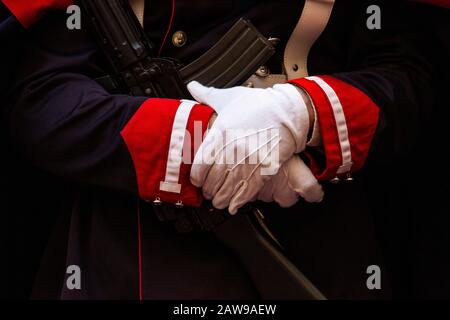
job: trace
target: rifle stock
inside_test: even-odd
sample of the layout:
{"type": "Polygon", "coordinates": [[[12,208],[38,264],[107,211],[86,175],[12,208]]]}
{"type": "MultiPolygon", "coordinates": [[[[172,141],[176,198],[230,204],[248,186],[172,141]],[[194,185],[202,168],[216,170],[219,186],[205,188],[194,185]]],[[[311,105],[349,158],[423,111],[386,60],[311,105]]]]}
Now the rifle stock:
{"type": "Polygon", "coordinates": [[[259,220],[258,213],[250,213],[244,214],[239,214],[220,225],[213,230],[214,234],[227,246],[237,254],[253,281],[263,299],[270,300],[326,300],[325,296],[321,293],[295,265],[283,254],[282,250],[276,242],[272,241],[270,236],[264,236],[265,232],[259,229],[259,224],[263,222],[259,220]]]}

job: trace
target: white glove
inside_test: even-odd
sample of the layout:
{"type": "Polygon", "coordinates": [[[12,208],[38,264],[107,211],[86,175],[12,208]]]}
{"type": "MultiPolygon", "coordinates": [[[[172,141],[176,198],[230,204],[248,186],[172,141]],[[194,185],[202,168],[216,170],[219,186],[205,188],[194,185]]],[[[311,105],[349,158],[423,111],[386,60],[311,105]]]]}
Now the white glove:
{"type": "Polygon", "coordinates": [[[286,162],[282,166],[277,175],[267,182],[254,200],[260,200],[266,202],[277,202],[281,207],[285,208],[293,206],[298,201],[300,197],[309,202],[322,202],[324,194],[322,187],[314,176],[310,170],[298,155],[294,155],[286,162]]]}
{"type": "Polygon", "coordinates": [[[213,205],[217,208],[222,209],[229,207],[230,213],[235,214],[237,209],[253,199],[271,177],[277,173],[282,164],[286,161],[295,153],[299,153],[305,149],[309,125],[309,117],[307,108],[300,93],[293,85],[287,84],[276,85],[272,88],[264,89],[256,89],[241,87],[236,87],[228,89],[218,89],[205,87],[197,82],[191,82],[188,86],[189,91],[198,102],[211,106],[218,112],[218,116],[203,143],[196,154],[191,171],[191,181],[195,186],[202,187],[205,198],[213,200],[213,205]]]}

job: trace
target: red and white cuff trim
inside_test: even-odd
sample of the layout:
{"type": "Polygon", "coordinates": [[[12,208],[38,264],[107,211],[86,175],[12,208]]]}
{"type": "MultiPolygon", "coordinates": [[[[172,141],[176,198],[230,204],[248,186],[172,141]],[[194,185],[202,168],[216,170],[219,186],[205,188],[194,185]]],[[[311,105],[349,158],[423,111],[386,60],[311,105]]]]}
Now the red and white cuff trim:
{"type": "Polygon", "coordinates": [[[357,88],[330,76],[314,76],[291,81],[291,83],[301,87],[309,94],[316,109],[316,113],[320,124],[321,135],[326,158],[326,168],[319,168],[316,163],[311,166],[315,174],[320,180],[331,179],[357,171],[363,166],[367,157],[378,122],[379,114],[379,109],[369,97],[357,88]]]}
{"type": "Polygon", "coordinates": [[[51,9],[65,9],[72,4],[73,4],[73,0],[1,0],[8,9],[17,19],[21,23],[23,27],[28,28],[40,18],[42,14],[51,9]]]}
{"type": "Polygon", "coordinates": [[[341,166],[337,169],[337,174],[345,173],[350,171],[352,166],[352,160],[350,143],[348,134],[348,130],[343,108],[338,96],[334,90],[323,80],[319,77],[307,77],[306,79],[316,82],[319,85],[326,95],[330,104],[336,123],[337,130],[341,153],[342,162],[341,166]]]}
{"type": "Polygon", "coordinates": [[[179,184],[180,172],[182,161],[184,141],[185,140],[187,123],[191,112],[193,108],[197,103],[193,101],[182,101],[176,113],[173,125],[169,148],[169,154],[167,162],[165,180],[160,182],[160,190],[179,194],[181,191],[181,184],[179,184]]]}
{"type": "Polygon", "coordinates": [[[160,99],[155,98],[146,101],[129,121],[121,133],[132,158],[136,173],[139,194],[141,198],[152,201],[157,198],[165,202],[174,203],[180,202],[189,206],[199,206],[202,201],[201,191],[190,183],[190,171],[192,161],[199,144],[197,135],[203,137],[214,110],[207,106],[184,100],[160,99]]]}

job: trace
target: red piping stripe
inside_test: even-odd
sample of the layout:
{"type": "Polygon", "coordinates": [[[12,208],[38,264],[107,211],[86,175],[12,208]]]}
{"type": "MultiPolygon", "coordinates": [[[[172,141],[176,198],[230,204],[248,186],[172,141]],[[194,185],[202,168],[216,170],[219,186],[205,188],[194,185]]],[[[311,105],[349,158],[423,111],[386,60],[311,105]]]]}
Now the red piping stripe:
{"type": "Polygon", "coordinates": [[[166,42],[168,36],[172,27],[174,17],[175,9],[175,0],[172,0],[171,16],[170,19],[168,27],[158,52],[158,56],[160,56],[162,52],[162,50],[166,42]]]}

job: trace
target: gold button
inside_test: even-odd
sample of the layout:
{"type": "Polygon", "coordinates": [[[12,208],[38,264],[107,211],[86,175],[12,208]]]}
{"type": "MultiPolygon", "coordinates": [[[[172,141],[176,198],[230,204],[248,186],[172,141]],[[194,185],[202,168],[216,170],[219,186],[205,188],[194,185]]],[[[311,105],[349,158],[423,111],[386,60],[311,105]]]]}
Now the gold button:
{"type": "Polygon", "coordinates": [[[174,33],[172,37],[172,41],[173,45],[177,47],[181,47],[185,45],[187,41],[187,36],[185,32],[183,31],[178,31],[174,33]]]}
{"type": "Polygon", "coordinates": [[[267,66],[262,66],[256,71],[256,75],[260,77],[267,77],[270,73],[270,71],[267,66]]]}
{"type": "Polygon", "coordinates": [[[244,85],[249,88],[254,88],[254,84],[252,82],[248,82],[244,85]]]}

